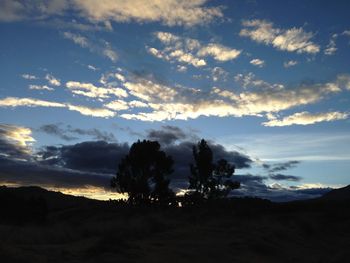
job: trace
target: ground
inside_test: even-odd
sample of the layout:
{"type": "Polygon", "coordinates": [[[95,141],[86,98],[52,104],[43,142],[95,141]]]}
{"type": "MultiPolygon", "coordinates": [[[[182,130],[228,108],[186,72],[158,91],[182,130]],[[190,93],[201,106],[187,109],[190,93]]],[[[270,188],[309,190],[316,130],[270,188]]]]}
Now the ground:
{"type": "MultiPolygon", "coordinates": [[[[68,196],[33,188],[19,194],[13,190],[11,196],[20,196],[17,200],[23,200],[31,196],[29,207],[38,200],[38,196],[46,201],[45,219],[41,215],[30,219],[19,212],[12,217],[2,214],[0,228],[0,262],[6,262],[124,262],[295,262],[348,262],[350,255],[350,211],[349,200],[330,200],[324,199],[278,204],[258,199],[236,199],[229,201],[211,203],[194,207],[176,208],[148,207],[131,207],[112,202],[103,202],[68,196]]],[[[9,189],[1,189],[0,193],[5,191],[9,189]]],[[[0,198],[4,199],[4,193],[0,198]]]]}

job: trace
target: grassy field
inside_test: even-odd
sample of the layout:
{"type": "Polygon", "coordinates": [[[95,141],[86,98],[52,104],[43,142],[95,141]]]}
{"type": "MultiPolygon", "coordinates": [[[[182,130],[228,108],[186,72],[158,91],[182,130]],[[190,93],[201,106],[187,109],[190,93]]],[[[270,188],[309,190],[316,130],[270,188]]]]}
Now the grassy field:
{"type": "MultiPolygon", "coordinates": [[[[349,201],[329,200],[316,200],[279,204],[257,199],[236,199],[229,201],[211,203],[195,207],[173,208],[149,207],[130,207],[117,203],[96,201],[49,192],[38,188],[28,189],[1,189],[0,195],[1,212],[0,237],[0,262],[155,262],[310,262],[348,262],[350,255],[350,210],[349,201]],[[17,198],[17,202],[24,202],[30,198],[30,203],[26,203],[27,208],[41,198],[45,200],[45,217],[32,215],[29,217],[19,211],[11,216],[5,214],[9,208],[1,200],[7,200],[8,196],[17,198]]],[[[16,202],[12,207],[22,208],[16,202]]]]}

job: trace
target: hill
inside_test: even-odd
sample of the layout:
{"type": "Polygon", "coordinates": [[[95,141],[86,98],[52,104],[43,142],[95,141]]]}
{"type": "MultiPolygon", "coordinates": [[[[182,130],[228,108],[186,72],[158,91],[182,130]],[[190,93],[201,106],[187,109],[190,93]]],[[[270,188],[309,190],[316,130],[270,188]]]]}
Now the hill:
{"type": "MultiPolygon", "coordinates": [[[[31,187],[32,188],[0,188],[0,202],[3,206],[5,198],[17,210],[31,211],[23,207],[35,208],[38,200],[46,204],[45,217],[34,220],[0,221],[0,262],[153,262],[309,262],[346,262],[350,255],[348,248],[350,244],[350,206],[346,203],[335,200],[326,200],[322,199],[284,203],[275,203],[265,200],[250,198],[224,200],[191,207],[174,208],[148,207],[130,207],[121,203],[90,200],[31,187]],[[15,202],[9,201],[11,196],[15,202]]],[[[26,218],[21,211],[15,215],[26,218]]],[[[1,218],[3,218],[5,210],[2,208],[1,218]]]]}
{"type": "Polygon", "coordinates": [[[322,198],[322,199],[329,200],[339,200],[337,201],[344,200],[349,200],[350,202],[350,185],[347,186],[342,188],[336,189],[333,190],[325,194],[322,198]]]}

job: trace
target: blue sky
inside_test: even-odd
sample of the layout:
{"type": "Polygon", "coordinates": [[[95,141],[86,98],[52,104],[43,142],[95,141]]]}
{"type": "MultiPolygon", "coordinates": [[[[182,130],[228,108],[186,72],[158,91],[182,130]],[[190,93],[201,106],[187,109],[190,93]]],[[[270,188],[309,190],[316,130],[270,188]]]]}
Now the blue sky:
{"type": "MultiPolygon", "coordinates": [[[[131,143],[139,138],[149,138],[151,130],[173,132],[178,129],[187,134],[186,140],[205,138],[229,151],[242,153],[252,160],[251,166],[237,170],[238,174],[248,174],[264,177],[264,184],[273,189],[299,189],[343,186],[349,184],[350,157],[349,114],[350,84],[350,24],[347,13],[350,5],[347,1],[213,1],[198,0],[192,1],[173,0],[165,1],[72,0],[24,1],[2,0],[0,4],[0,113],[2,142],[18,148],[37,160],[38,152],[47,146],[71,145],[86,141],[104,139],[114,143],[131,143]],[[283,172],[299,179],[273,180],[272,172],[262,166],[285,163],[298,161],[283,172]]],[[[4,175],[1,179],[6,184],[25,184],[20,180],[11,180],[4,175]]],[[[2,157],[20,159],[3,150],[2,157]]],[[[179,138],[173,144],[181,144],[179,138]]]]}

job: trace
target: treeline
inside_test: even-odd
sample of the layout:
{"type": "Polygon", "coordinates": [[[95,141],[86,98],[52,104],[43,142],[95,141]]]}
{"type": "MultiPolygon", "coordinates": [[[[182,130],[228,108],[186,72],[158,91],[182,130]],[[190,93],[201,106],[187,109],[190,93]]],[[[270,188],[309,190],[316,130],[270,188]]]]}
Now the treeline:
{"type": "Polygon", "coordinates": [[[214,162],[213,152],[206,141],[203,139],[193,146],[193,163],[189,165],[190,175],[188,178],[189,187],[182,197],[176,197],[174,191],[169,187],[170,183],[170,177],[173,172],[173,167],[174,163],[173,158],[160,149],[160,144],[156,141],[140,140],[136,142],[131,146],[128,154],[120,161],[116,175],[111,181],[111,186],[121,193],[128,194],[128,204],[146,204],[177,205],[179,199],[188,204],[198,203],[207,200],[221,199],[227,197],[231,191],[240,187],[239,183],[232,180],[236,167],[224,159],[214,162]]]}

